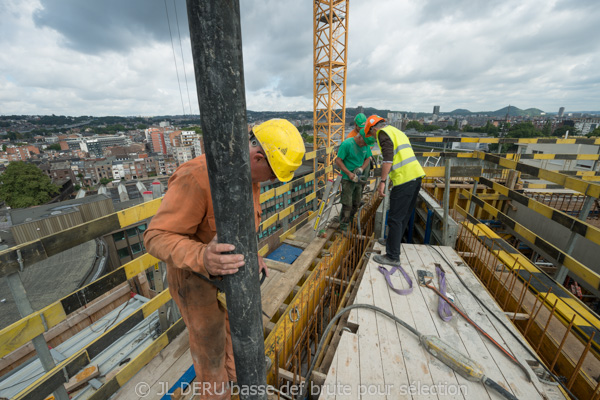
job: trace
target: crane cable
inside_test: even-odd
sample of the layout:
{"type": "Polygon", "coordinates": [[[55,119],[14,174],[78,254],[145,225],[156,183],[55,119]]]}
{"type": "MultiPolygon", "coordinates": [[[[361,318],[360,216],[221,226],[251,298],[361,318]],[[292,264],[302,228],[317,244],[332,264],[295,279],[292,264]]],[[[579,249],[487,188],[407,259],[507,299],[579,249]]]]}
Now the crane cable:
{"type": "Polygon", "coordinates": [[[176,0],[173,0],[175,14],[176,22],[178,30],[180,48],[182,59],[182,63],[184,75],[184,79],[186,86],[187,93],[188,99],[188,103],[190,112],[190,116],[192,113],[191,101],[190,96],[188,82],[187,75],[185,67],[184,55],[183,54],[182,43],[179,23],[178,21],[178,17],[176,5],[176,0]]]}
{"type": "Polygon", "coordinates": [[[170,23],[167,4],[166,0],[164,0],[166,14],[168,26],[171,42],[176,72],[179,89],[180,95],[183,114],[184,116],[185,114],[185,109],[184,105],[183,98],[180,81],[177,65],[176,57],[174,47],[173,40],[170,23]]]}

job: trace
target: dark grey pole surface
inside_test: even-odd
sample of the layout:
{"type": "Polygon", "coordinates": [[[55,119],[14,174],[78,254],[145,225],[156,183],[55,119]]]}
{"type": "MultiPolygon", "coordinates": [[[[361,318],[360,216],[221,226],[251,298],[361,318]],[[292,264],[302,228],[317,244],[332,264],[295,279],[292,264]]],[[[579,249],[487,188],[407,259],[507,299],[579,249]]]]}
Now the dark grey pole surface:
{"type": "Polygon", "coordinates": [[[249,156],[249,138],[247,128],[239,3],[235,0],[187,0],[187,6],[196,81],[209,177],[219,242],[233,244],[236,248],[235,252],[245,256],[246,264],[239,272],[223,279],[226,295],[237,376],[240,393],[244,399],[266,399],[266,394],[259,393],[266,388],[266,373],[256,235],[249,156]]]}

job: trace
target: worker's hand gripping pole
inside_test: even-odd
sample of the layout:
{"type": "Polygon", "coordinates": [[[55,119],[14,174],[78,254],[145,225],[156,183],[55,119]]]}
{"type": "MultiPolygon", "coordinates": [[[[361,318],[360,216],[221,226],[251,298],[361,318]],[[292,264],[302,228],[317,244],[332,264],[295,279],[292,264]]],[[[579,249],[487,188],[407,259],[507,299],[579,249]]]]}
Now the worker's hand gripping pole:
{"type": "Polygon", "coordinates": [[[234,244],[236,253],[245,255],[246,264],[238,272],[223,279],[227,302],[238,384],[243,399],[266,399],[266,374],[261,307],[259,271],[249,154],[249,139],[247,127],[239,4],[237,0],[187,0],[187,6],[196,81],[209,177],[219,242],[234,244]]]}

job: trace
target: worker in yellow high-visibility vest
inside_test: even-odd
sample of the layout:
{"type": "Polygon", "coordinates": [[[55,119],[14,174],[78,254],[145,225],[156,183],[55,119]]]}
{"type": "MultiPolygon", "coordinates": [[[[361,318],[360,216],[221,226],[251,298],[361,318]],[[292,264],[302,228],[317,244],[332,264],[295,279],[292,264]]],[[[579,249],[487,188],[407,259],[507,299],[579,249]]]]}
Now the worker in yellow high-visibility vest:
{"type": "Polygon", "coordinates": [[[425,173],[422,167],[416,158],[408,137],[400,130],[387,124],[385,119],[376,115],[372,115],[367,120],[364,130],[367,138],[376,138],[383,156],[383,162],[381,172],[381,180],[377,189],[380,196],[385,196],[385,183],[388,175],[393,185],[390,195],[390,206],[388,216],[388,234],[386,242],[386,255],[373,255],[374,262],[395,266],[400,265],[401,241],[415,206],[421,184],[421,180],[425,173]]]}

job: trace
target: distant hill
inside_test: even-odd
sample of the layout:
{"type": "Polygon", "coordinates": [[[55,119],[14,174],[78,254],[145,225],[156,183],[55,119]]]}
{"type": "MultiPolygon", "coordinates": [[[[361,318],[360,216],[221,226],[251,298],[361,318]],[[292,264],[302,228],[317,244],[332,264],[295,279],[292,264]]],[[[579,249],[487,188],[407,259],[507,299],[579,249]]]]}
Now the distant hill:
{"type": "Polygon", "coordinates": [[[448,113],[444,113],[444,114],[457,115],[469,115],[473,114],[472,112],[466,109],[456,109],[448,113]]]}
{"type": "Polygon", "coordinates": [[[517,107],[512,106],[508,106],[501,109],[495,111],[483,112],[481,114],[486,114],[492,116],[501,117],[505,117],[509,112],[509,116],[540,116],[545,111],[535,108],[529,108],[525,110],[520,109],[517,107]]]}

